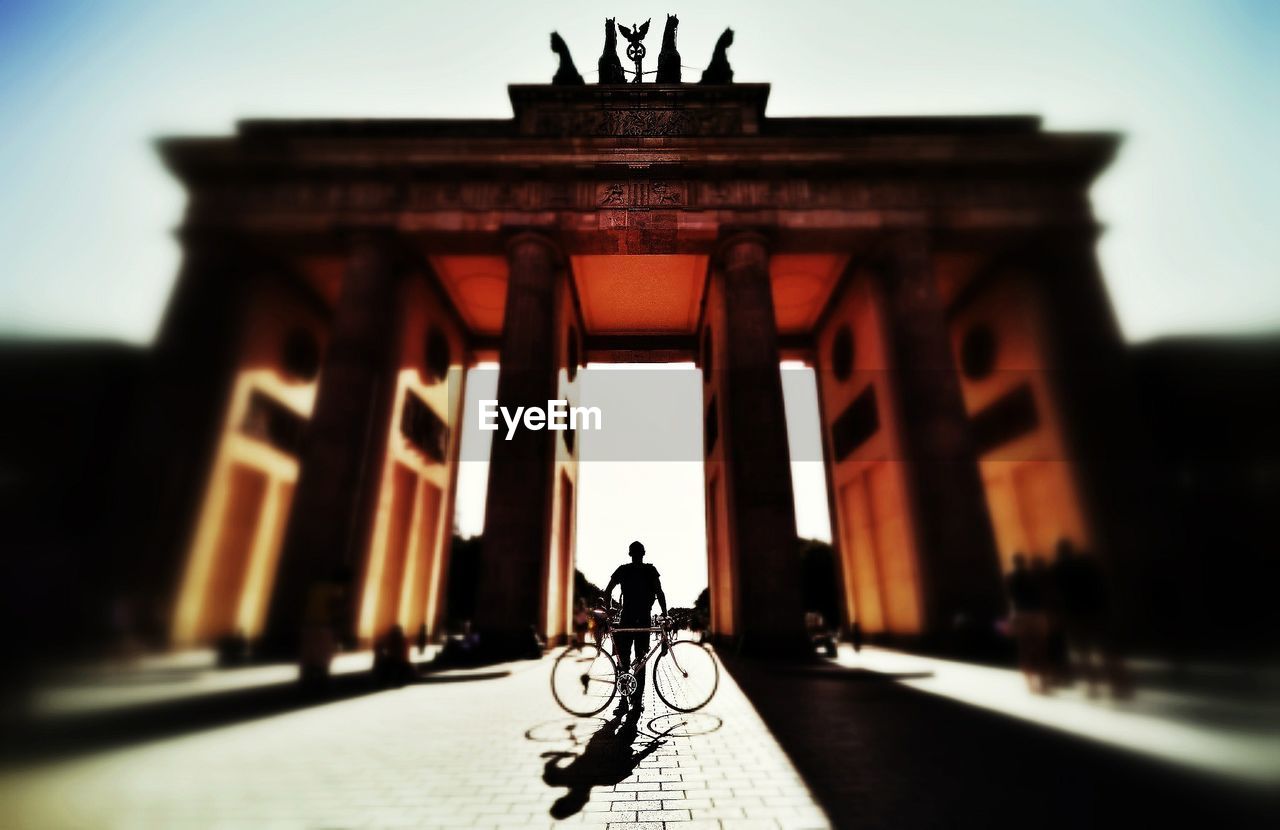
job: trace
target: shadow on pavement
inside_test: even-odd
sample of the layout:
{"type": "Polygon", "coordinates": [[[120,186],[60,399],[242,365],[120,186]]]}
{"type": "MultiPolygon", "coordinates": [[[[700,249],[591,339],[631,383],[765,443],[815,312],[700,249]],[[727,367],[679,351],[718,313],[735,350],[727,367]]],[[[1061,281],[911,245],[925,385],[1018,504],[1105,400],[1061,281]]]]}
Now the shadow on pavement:
{"type": "Polygon", "coordinates": [[[845,682],[890,682],[900,680],[932,678],[935,674],[930,671],[902,672],[889,673],[872,671],[860,668],[848,668],[836,665],[825,665],[797,664],[777,666],[774,670],[779,673],[797,676],[812,677],[845,682]]]}
{"type": "Polygon", "coordinates": [[[1275,795],[1261,793],[1238,782],[1209,779],[1140,755],[1108,748],[1075,737],[905,687],[883,674],[877,682],[844,682],[850,679],[875,681],[874,673],[792,664],[772,664],[721,654],[725,667],[742,688],[836,827],[881,828],[954,827],[1115,827],[1138,828],[1157,826],[1275,827],[1275,795]]]}
{"type": "MultiPolygon", "coordinates": [[[[631,776],[639,764],[663,743],[666,732],[650,736],[648,741],[638,751],[634,745],[642,734],[639,728],[639,711],[626,715],[617,715],[601,724],[599,719],[579,721],[590,735],[580,751],[548,751],[540,755],[546,759],[542,779],[550,787],[565,787],[569,790],[552,805],[549,815],[559,820],[580,812],[589,800],[593,787],[617,785],[631,776]]],[[[581,738],[581,732],[573,725],[558,721],[549,730],[541,726],[530,729],[525,736],[531,740],[572,740],[576,749],[581,738]]]]}
{"type": "Polygon", "coordinates": [[[470,682],[498,679],[510,676],[511,671],[507,670],[500,671],[478,672],[466,674],[459,674],[437,675],[429,673],[424,673],[412,682],[416,684],[436,684],[470,682]]]}
{"type": "Polygon", "coordinates": [[[653,718],[648,722],[648,729],[651,733],[668,735],[672,737],[695,737],[710,734],[719,730],[723,725],[722,719],[717,716],[703,712],[681,713],[673,712],[653,718]]]}
{"type": "Polygon", "coordinates": [[[595,717],[585,718],[567,717],[542,723],[527,730],[525,734],[526,740],[537,742],[557,743],[568,741],[575,747],[579,746],[599,729],[604,727],[608,722],[605,718],[595,717]]]}
{"type": "MultiPolygon", "coordinates": [[[[0,746],[0,764],[15,765],[72,756],[264,718],[377,693],[392,687],[376,682],[371,671],[332,675],[321,690],[309,690],[296,683],[280,683],[179,697],[168,700],[101,711],[6,723],[3,728],[4,739],[0,746]]],[[[410,678],[408,685],[483,681],[509,676],[508,670],[437,675],[428,670],[410,678]]]]}

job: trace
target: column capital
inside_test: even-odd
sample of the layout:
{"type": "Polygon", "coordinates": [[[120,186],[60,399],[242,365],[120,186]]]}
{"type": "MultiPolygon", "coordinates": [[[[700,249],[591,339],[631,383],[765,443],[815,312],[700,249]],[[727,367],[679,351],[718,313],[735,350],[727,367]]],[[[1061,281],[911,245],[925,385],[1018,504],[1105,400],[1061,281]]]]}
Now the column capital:
{"type": "Polygon", "coordinates": [[[896,229],[883,233],[860,259],[883,284],[894,284],[918,272],[930,271],[934,247],[932,235],[925,229],[896,229]]]}
{"type": "Polygon", "coordinates": [[[759,228],[732,228],[721,231],[712,255],[715,260],[721,259],[729,248],[741,245],[758,245],[763,247],[766,252],[773,246],[768,234],[759,228]]]}
{"type": "Polygon", "coordinates": [[[398,235],[394,228],[381,225],[372,225],[368,226],[356,226],[342,227],[335,230],[334,236],[344,248],[348,250],[366,246],[391,247],[398,235]]]}
{"type": "Polygon", "coordinates": [[[922,228],[897,228],[884,231],[875,238],[865,257],[871,262],[889,261],[897,258],[906,253],[932,248],[933,237],[929,230],[922,228]]]}
{"type": "Polygon", "coordinates": [[[567,259],[559,243],[548,234],[542,231],[534,229],[520,229],[505,238],[504,245],[507,256],[511,257],[517,249],[530,245],[541,246],[548,251],[554,264],[558,267],[563,265],[567,259]]]}
{"type": "Polygon", "coordinates": [[[341,231],[338,240],[342,253],[345,258],[347,271],[381,272],[397,278],[407,271],[408,259],[401,239],[393,229],[377,227],[352,229],[341,231]]]}
{"type": "Polygon", "coordinates": [[[726,263],[726,257],[732,250],[744,245],[756,245],[763,248],[766,259],[770,253],[771,245],[769,237],[760,230],[752,229],[739,229],[723,233],[717,242],[712,255],[712,261],[715,266],[723,268],[726,263]]]}

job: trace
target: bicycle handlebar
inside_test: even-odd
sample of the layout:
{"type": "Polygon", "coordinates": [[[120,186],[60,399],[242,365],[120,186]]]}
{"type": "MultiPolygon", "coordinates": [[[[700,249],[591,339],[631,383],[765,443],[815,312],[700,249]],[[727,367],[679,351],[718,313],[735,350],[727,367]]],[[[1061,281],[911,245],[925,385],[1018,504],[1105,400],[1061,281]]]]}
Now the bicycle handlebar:
{"type": "Polygon", "coordinates": [[[610,628],[630,628],[652,630],[674,630],[678,623],[674,616],[667,614],[652,615],[650,626],[625,626],[620,623],[621,608],[609,608],[599,603],[591,612],[610,628]]]}

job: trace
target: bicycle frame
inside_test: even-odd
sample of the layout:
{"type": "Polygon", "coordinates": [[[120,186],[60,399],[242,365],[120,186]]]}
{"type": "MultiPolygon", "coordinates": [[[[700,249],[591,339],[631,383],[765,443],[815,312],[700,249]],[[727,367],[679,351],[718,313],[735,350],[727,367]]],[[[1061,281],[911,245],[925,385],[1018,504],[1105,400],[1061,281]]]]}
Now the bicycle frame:
{"type": "MultiPolygon", "coordinates": [[[[631,664],[625,667],[618,666],[616,670],[628,672],[634,676],[661,650],[669,649],[673,641],[673,630],[661,625],[655,625],[643,627],[615,627],[609,617],[605,615],[601,619],[606,622],[603,628],[598,628],[595,634],[597,645],[603,648],[604,637],[622,633],[658,633],[658,639],[643,656],[637,655],[631,664]]],[[[672,658],[678,671],[684,674],[684,669],[672,658]]],[[[612,652],[616,656],[616,642],[614,640],[612,652]]]]}
{"type": "Polygon", "coordinates": [[[620,628],[610,628],[607,633],[611,635],[619,633],[659,633],[658,641],[650,647],[647,653],[642,656],[637,655],[635,659],[627,668],[630,673],[635,674],[661,649],[670,645],[670,639],[666,629],[660,626],[652,626],[648,627],[620,628]]]}

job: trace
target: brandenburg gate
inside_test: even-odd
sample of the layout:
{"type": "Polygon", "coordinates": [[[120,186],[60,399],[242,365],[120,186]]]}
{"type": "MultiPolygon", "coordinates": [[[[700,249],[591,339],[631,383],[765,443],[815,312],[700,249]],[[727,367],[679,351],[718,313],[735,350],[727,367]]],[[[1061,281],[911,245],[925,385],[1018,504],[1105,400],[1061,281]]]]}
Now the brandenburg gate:
{"type": "MultiPolygon", "coordinates": [[[[694,361],[702,371],[708,566],[715,635],[764,654],[802,649],[806,632],[779,361],[802,359],[817,370],[825,464],[845,619],[873,635],[944,642],[967,624],[1004,613],[1001,574],[1015,550],[1044,557],[1065,537],[1117,568],[1125,532],[1104,467],[1109,383],[1121,346],[1093,250],[1098,231],[1086,191],[1116,152],[1113,135],[1046,133],[1034,116],[769,118],[767,83],[512,85],[512,119],[248,120],[231,137],[165,139],[161,155],[190,196],[180,235],[185,258],[160,338],[153,438],[168,441],[151,503],[148,580],[170,603],[173,641],[199,644],[236,630],[271,649],[289,650],[314,609],[317,587],[343,577],[352,588],[339,622],[344,638],[367,643],[394,625],[440,633],[449,560],[466,368],[496,359],[503,407],[578,399],[579,369],[588,362],[694,361]]],[[[493,643],[517,642],[534,630],[554,640],[570,628],[579,452],[566,432],[524,431],[492,445],[476,628],[493,643]]]]}

